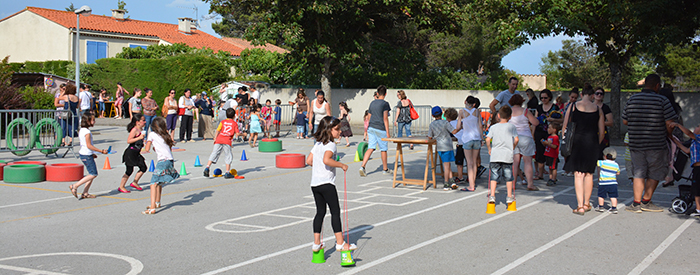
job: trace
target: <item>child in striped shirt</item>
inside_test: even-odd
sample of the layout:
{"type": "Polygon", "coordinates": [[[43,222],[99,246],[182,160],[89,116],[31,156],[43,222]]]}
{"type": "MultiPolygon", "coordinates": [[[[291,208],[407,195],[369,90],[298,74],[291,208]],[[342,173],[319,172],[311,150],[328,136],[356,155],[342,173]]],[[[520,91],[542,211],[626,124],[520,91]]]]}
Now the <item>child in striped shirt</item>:
{"type": "Polygon", "coordinates": [[[608,211],[613,214],[617,214],[617,202],[618,192],[616,176],[620,174],[620,169],[618,164],[614,161],[617,154],[615,149],[611,147],[608,147],[603,150],[604,160],[598,160],[597,165],[600,169],[598,192],[598,206],[595,211],[604,212],[605,196],[607,195],[611,201],[611,207],[608,211]]]}

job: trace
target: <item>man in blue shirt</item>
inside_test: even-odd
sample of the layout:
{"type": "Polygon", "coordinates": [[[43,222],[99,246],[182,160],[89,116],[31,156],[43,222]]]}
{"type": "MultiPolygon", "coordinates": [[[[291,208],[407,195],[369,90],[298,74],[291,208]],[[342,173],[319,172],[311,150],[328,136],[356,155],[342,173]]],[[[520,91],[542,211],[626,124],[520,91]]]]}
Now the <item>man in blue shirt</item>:
{"type": "Polygon", "coordinates": [[[495,106],[500,103],[501,106],[508,105],[506,106],[512,107],[508,102],[515,93],[520,93],[516,89],[518,85],[518,79],[514,77],[511,77],[508,82],[508,89],[503,91],[497,95],[495,99],[491,103],[489,107],[493,115],[499,110],[495,106]]]}

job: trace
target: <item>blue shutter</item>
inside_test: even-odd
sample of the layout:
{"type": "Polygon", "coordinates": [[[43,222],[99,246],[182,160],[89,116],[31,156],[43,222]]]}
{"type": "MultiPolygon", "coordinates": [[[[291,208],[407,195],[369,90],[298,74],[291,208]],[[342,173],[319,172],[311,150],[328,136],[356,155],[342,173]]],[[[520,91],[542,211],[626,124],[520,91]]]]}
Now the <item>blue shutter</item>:
{"type": "Polygon", "coordinates": [[[145,49],[147,48],[147,46],[139,45],[130,45],[130,48],[140,48],[138,47],[145,49]]]}
{"type": "Polygon", "coordinates": [[[87,58],[86,62],[89,64],[94,64],[96,59],[106,58],[107,56],[107,43],[105,42],[87,41],[87,55],[86,53],[87,58]]]}

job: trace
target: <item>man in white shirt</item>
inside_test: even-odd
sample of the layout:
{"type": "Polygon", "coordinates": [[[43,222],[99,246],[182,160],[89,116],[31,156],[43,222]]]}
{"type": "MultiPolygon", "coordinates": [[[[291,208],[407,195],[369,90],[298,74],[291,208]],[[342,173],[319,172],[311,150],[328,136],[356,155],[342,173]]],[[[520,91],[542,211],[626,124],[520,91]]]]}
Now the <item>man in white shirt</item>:
{"type": "Polygon", "coordinates": [[[81,118],[83,114],[91,110],[92,106],[91,107],[92,98],[91,94],[90,94],[86,85],[81,83],[80,87],[79,102],[80,110],[81,110],[80,114],[81,118]]]}
{"type": "Polygon", "coordinates": [[[251,99],[255,101],[253,102],[251,102],[250,105],[259,104],[260,94],[254,86],[252,86],[250,87],[251,93],[251,99]]]}

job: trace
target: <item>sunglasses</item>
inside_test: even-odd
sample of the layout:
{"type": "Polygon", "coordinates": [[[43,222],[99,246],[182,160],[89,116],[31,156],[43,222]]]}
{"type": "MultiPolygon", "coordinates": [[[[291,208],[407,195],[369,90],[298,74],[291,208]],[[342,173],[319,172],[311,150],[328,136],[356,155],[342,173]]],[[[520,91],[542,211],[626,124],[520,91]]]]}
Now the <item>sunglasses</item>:
{"type": "Polygon", "coordinates": [[[598,92],[596,92],[595,95],[599,96],[604,95],[604,93],[598,92]]]}
{"type": "Polygon", "coordinates": [[[170,92],[169,94],[176,94],[174,92],[170,92]]]}

